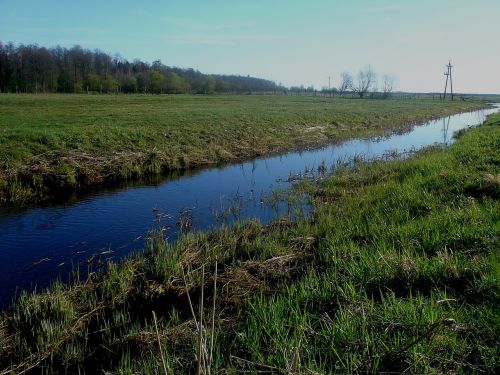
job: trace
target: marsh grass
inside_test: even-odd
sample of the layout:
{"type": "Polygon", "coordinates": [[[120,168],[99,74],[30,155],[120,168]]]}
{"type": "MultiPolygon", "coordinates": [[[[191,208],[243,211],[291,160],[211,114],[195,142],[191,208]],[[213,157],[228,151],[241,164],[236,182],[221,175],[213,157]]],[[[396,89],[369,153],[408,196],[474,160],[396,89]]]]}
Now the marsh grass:
{"type": "Polygon", "coordinates": [[[0,320],[0,365],[6,373],[97,373],[142,374],[173,373],[271,373],[278,374],[353,373],[498,373],[498,365],[500,240],[500,115],[492,115],[485,125],[465,132],[451,148],[429,148],[408,159],[355,164],[352,168],[338,167],[331,177],[300,182],[297,194],[307,194],[314,210],[305,218],[293,221],[285,217],[266,226],[254,221],[242,222],[211,232],[187,233],[174,244],[168,244],[160,233],[151,238],[144,252],[107,267],[107,271],[70,284],[56,283],[44,293],[22,295],[0,320]]]}
{"type": "Polygon", "coordinates": [[[191,169],[198,166],[213,165],[296,149],[318,146],[351,138],[381,135],[391,131],[403,131],[418,122],[454,113],[476,109],[485,106],[479,102],[445,102],[429,100],[364,100],[262,95],[205,96],[175,95],[150,96],[146,95],[97,96],[89,95],[18,95],[2,94],[0,98],[0,202],[23,204],[46,200],[68,192],[80,191],[96,185],[113,183],[178,170],[191,169]]]}

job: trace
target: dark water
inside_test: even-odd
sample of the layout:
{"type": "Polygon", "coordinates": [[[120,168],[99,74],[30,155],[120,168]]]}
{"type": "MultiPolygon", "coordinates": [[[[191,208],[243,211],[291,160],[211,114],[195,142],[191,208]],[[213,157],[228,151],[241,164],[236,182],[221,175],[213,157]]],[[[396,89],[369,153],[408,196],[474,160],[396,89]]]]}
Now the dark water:
{"type": "Polygon", "coordinates": [[[100,257],[117,259],[144,245],[144,238],[148,231],[161,225],[167,227],[167,236],[173,240],[177,237],[179,215],[192,220],[194,230],[200,230],[215,227],[223,222],[231,222],[237,219],[257,218],[263,222],[270,221],[287,207],[282,204],[277,208],[259,202],[275,188],[285,188],[289,187],[288,176],[317,168],[324,162],[327,166],[334,165],[340,160],[347,160],[360,155],[368,158],[379,157],[391,151],[402,152],[438,143],[451,143],[455,131],[483,122],[486,115],[497,111],[500,107],[456,115],[429,122],[415,127],[407,133],[366,140],[354,140],[316,150],[290,153],[218,168],[206,169],[179,177],[171,177],[163,181],[111,191],[100,191],[73,201],[42,208],[33,208],[19,212],[0,212],[0,308],[5,308],[18,290],[45,286],[60,274],[64,279],[74,264],[84,263],[95,254],[102,253],[100,257]]]}

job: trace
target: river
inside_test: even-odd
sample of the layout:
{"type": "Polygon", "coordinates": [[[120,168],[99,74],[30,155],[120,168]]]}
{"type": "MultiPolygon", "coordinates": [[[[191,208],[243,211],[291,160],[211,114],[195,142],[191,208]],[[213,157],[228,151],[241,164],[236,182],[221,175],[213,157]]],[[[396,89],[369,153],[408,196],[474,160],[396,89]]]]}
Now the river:
{"type": "Polygon", "coordinates": [[[333,166],[356,157],[377,158],[389,154],[402,153],[435,144],[451,144],[456,131],[482,123],[487,115],[497,111],[500,105],[494,108],[453,115],[416,125],[406,133],[368,139],[356,139],[318,149],[283,154],[235,164],[189,172],[181,176],[169,177],[113,189],[104,189],[59,203],[41,207],[34,207],[22,210],[0,210],[0,308],[5,308],[18,291],[44,287],[59,276],[64,280],[73,266],[77,264],[86,264],[90,258],[117,259],[143,247],[147,232],[164,225],[168,237],[175,241],[179,232],[179,216],[195,230],[205,230],[240,219],[258,218],[261,222],[268,222],[287,210],[286,203],[274,207],[260,202],[274,189],[287,189],[294,177],[308,171],[317,171],[320,166],[333,166]]]}

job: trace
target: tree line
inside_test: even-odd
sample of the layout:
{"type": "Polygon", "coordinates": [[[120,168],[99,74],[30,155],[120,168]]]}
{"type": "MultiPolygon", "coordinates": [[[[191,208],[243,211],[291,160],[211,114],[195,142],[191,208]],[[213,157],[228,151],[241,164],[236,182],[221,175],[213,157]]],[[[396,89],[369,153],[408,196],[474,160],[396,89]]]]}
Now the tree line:
{"type": "Polygon", "coordinates": [[[41,47],[35,44],[25,45],[15,45],[11,42],[4,44],[0,41],[0,92],[29,93],[88,93],[92,92],[109,93],[216,93],[272,92],[284,89],[272,81],[248,76],[224,75],[207,75],[193,69],[186,69],[165,66],[160,60],[149,63],[137,59],[131,62],[117,54],[112,56],[99,50],[85,49],[77,45],[69,49],[59,46],[51,48],[41,47]]]}
{"type": "Polygon", "coordinates": [[[323,87],[322,92],[333,95],[337,94],[343,96],[348,93],[356,95],[360,98],[369,97],[378,97],[387,98],[391,96],[395,87],[395,78],[387,74],[382,75],[380,82],[377,78],[377,75],[371,66],[366,66],[360,70],[355,77],[351,73],[347,72],[341,73],[339,83],[337,87],[323,87]]]}
{"type": "Polygon", "coordinates": [[[316,90],[313,86],[293,86],[288,89],[291,94],[312,94],[319,93],[324,96],[344,96],[349,95],[352,97],[366,98],[364,97],[377,98],[388,98],[392,96],[395,88],[395,78],[385,73],[379,81],[377,75],[370,65],[361,68],[355,77],[350,72],[342,72],[339,78],[338,86],[323,86],[320,91],[316,90]]]}

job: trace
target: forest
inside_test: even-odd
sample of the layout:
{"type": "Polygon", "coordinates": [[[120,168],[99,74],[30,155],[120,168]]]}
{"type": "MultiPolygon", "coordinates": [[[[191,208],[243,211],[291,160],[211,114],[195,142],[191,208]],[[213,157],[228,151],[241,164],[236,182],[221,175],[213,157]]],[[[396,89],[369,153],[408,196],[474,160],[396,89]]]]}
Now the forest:
{"type": "Polygon", "coordinates": [[[168,93],[172,94],[189,93],[195,94],[224,93],[270,92],[283,89],[272,81],[248,76],[204,74],[196,70],[165,66],[160,60],[149,63],[136,59],[131,62],[117,54],[111,55],[97,49],[92,51],[77,45],[69,49],[59,46],[48,48],[32,44],[28,45],[0,42],[0,93],[129,93],[168,93]]]}

